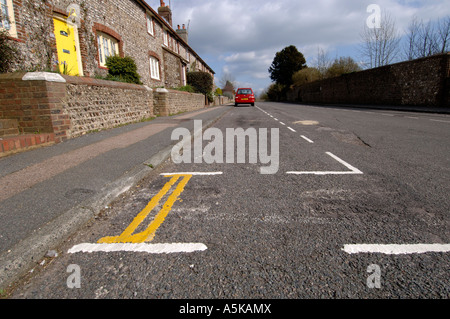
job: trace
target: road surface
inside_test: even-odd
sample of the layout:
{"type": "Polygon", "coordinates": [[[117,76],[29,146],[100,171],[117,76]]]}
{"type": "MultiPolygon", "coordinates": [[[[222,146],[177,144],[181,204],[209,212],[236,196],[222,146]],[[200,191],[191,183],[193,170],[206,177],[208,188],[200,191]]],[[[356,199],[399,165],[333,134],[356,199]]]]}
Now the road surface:
{"type": "Polygon", "coordinates": [[[104,210],[99,218],[74,236],[58,249],[58,257],[44,259],[27,281],[13,292],[11,298],[166,298],[170,299],[275,298],[450,298],[449,212],[450,204],[450,115],[336,107],[325,107],[260,102],[254,107],[229,107],[229,111],[213,125],[217,144],[203,137],[200,151],[191,151],[192,163],[166,162],[104,210]],[[247,140],[245,163],[226,162],[227,150],[239,155],[238,142],[232,148],[225,138],[227,130],[237,128],[256,132],[259,144],[247,140]],[[272,150],[271,162],[262,162],[264,140],[258,139],[267,133],[267,156],[272,150]],[[261,167],[275,168],[274,174],[261,174],[261,167]],[[211,164],[205,161],[205,153],[216,159],[211,164]],[[208,145],[216,145],[215,154],[208,145]],[[250,149],[259,151],[250,157],[250,149]],[[269,138],[278,134],[278,140],[269,138]],[[219,144],[220,131],[223,138],[219,144]]]}

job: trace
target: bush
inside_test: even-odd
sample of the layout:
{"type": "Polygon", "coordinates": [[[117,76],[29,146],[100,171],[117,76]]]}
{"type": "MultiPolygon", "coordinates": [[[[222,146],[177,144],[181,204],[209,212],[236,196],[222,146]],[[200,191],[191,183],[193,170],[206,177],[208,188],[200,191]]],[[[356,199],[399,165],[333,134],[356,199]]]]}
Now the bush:
{"type": "Polygon", "coordinates": [[[334,63],[328,68],[326,72],[325,77],[328,78],[336,77],[341,75],[350,73],[360,71],[361,69],[357,63],[350,57],[340,57],[339,59],[335,59],[334,63]]]}
{"type": "Polygon", "coordinates": [[[193,86],[189,85],[187,85],[183,86],[174,88],[172,89],[185,92],[194,93],[195,93],[195,88],[193,86]]]}
{"type": "Polygon", "coordinates": [[[133,59],[129,56],[125,57],[121,57],[116,55],[117,56],[112,56],[107,58],[106,63],[107,68],[108,66],[108,74],[107,79],[118,81],[121,81],[129,83],[142,84],[139,74],[137,72],[137,67],[133,59]]]}
{"type": "Polygon", "coordinates": [[[288,91],[289,87],[281,84],[276,83],[272,83],[269,87],[267,91],[267,97],[269,101],[279,102],[281,101],[285,101],[286,99],[287,89],[288,91]]]}
{"type": "Polygon", "coordinates": [[[315,68],[312,68],[308,67],[294,73],[293,78],[293,83],[295,86],[299,86],[308,83],[318,80],[321,78],[321,74],[319,70],[315,68]]]}
{"type": "Polygon", "coordinates": [[[189,72],[187,75],[187,80],[188,84],[192,86],[197,91],[195,92],[201,93],[205,95],[207,95],[212,92],[214,86],[214,82],[213,78],[209,73],[203,72],[189,72]]]}

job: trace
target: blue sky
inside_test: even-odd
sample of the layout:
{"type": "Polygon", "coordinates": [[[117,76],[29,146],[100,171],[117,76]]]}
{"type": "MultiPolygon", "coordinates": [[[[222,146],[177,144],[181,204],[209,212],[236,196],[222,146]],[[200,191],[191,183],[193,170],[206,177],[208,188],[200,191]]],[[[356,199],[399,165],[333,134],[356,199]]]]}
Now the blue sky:
{"type": "MultiPolygon", "coordinates": [[[[350,56],[357,61],[363,61],[359,49],[362,41],[360,35],[368,18],[367,7],[371,4],[376,4],[385,12],[389,13],[395,21],[398,32],[403,35],[411,20],[414,16],[425,21],[438,19],[450,15],[450,0],[317,0],[311,1],[297,0],[165,0],[166,5],[170,2],[173,13],[173,26],[189,24],[189,45],[216,71],[216,83],[226,71],[235,79],[237,86],[252,87],[258,93],[269,86],[271,82],[268,70],[276,53],[289,45],[295,45],[305,56],[308,66],[314,66],[319,48],[325,51],[330,59],[342,56],[350,56]]],[[[155,11],[160,6],[160,0],[146,0],[155,11]]]]}

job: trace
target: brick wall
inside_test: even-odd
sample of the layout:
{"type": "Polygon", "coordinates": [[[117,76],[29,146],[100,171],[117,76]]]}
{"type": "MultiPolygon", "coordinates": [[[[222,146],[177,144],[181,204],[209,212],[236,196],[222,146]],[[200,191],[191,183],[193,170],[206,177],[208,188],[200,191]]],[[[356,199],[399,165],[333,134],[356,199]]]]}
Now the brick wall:
{"type": "Polygon", "coordinates": [[[343,103],[352,104],[385,105],[413,105],[417,106],[450,107],[449,86],[450,54],[443,54],[430,57],[348,74],[337,77],[309,83],[299,87],[292,88],[287,95],[288,101],[298,101],[306,103],[323,103],[338,104],[343,103]]]}
{"type": "Polygon", "coordinates": [[[66,97],[65,88],[65,83],[42,80],[37,79],[28,81],[23,81],[24,73],[17,72],[12,74],[0,74],[0,118],[17,120],[18,126],[19,133],[55,133],[55,141],[59,142],[66,139],[66,132],[70,125],[69,119],[62,109],[61,100],[66,97]]]}
{"type": "Polygon", "coordinates": [[[0,74],[0,120],[16,120],[18,132],[22,134],[53,133],[55,138],[55,142],[60,142],[83,134],[90,131],[110,128],[148,118],[153,116],[153,97],[152,90],[145,86],[86,78],[66,76],[50,73],[18,73],[0,74]]]}

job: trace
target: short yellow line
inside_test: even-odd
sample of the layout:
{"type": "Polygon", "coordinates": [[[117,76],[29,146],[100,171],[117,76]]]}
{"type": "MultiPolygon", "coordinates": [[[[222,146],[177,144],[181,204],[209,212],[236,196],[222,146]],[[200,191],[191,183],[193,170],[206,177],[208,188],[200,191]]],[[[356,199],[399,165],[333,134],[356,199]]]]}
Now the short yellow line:
{"type": "Polygon", "coordinates": [[[172,177],[171,179],[162,189],[134,219],[121,235],[117,236],[110,236],[101,238],[97,243],[142,243],[152,240],[156,231],[163,222],[170,211],[173,205],[183,191],[186,185],[192,176],[193,175],[187,175],[175,174],[168,177],[172,177]],[[158,205],[161,200],[177,182],[181,176],[183,179],[169,197],[160,212],[158,213],[153,221],[146,230],[140,233],[132,235],[137,228],[145,219],[154,208],[158,205]]]}
{"type": "Polygon", "coordinates": [[[185,175],[181,181],[165,203],[163,207],[157,215],[153,221],[146,230],[138,234],[131,236],[131,243],[140,243],[152,241],[154,237],[157,230],[165,220],[165,219],[171,210],[173,205],[178,199],[187,184],[192,176],[185,175]]]}

